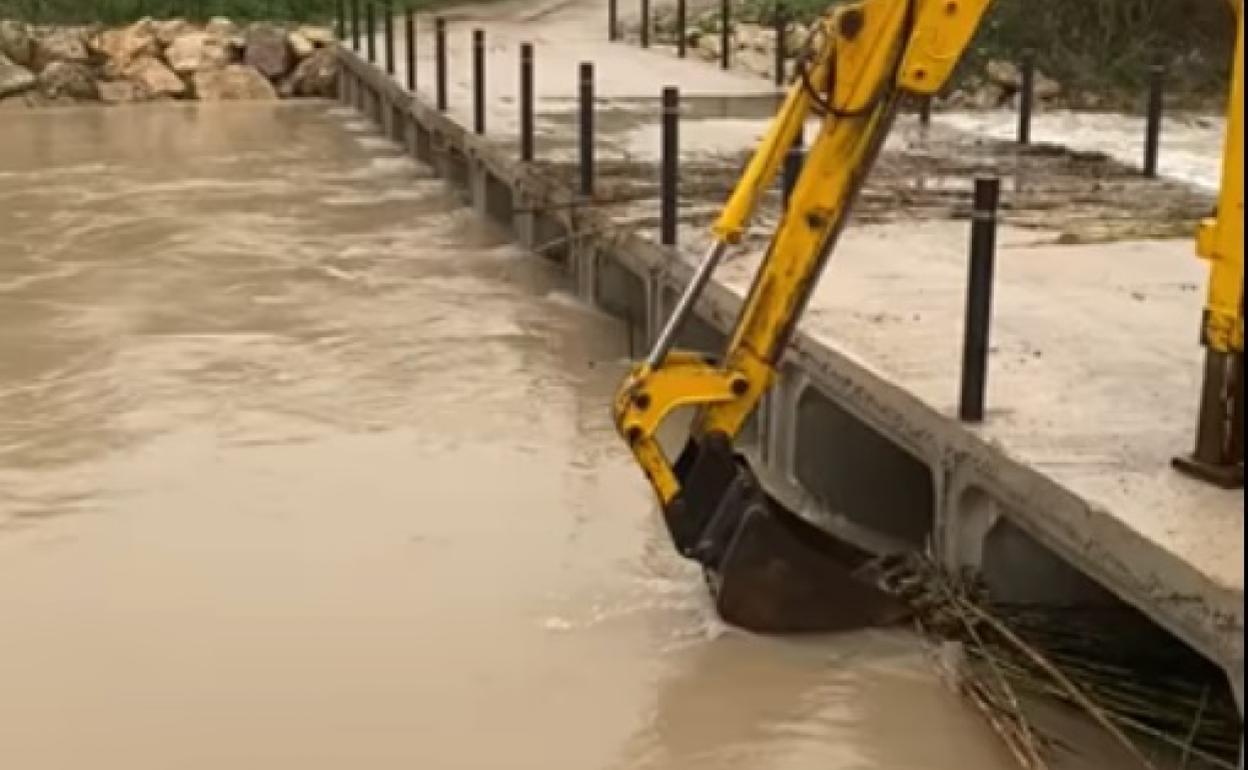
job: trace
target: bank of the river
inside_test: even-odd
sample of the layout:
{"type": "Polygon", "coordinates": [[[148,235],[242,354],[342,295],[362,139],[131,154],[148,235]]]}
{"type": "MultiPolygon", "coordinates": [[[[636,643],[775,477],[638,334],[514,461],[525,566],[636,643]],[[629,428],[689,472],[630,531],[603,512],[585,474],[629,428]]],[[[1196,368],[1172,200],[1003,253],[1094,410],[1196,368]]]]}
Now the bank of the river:
{"type": "Polygon", "coordinates": [[[0,106],[39,106],[88,102],[118,103],[170,99],[210,101],[333,96],[338,72],[333,51],[336,41],[332,29],[308,25],[251,24],[243,26],[221,16],[199,25],[182,19],[156,20],[145,18],[123,27],[79,26],[34,26],[11,20],[0,20],[0,106]]]}

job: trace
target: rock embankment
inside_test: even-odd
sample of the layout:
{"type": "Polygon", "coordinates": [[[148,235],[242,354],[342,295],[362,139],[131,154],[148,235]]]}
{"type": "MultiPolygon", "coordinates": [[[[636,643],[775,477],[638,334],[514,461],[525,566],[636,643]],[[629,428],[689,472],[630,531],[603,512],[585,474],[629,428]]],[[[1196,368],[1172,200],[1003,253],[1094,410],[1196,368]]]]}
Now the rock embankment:
{"type": "MultiPolygon", "coordinates": [[[[1011,62],[990,60],[961,76],[956,86],[940,97],[939,101],[947,106],[969,109],[995,109],[1013,101],[1021,87],[1023,77],[1018,67],[1011,62]]],[[[709,61],[720,61],[724,44],[719,10],[714,10],[692,15],[683,30],[679,27],[675,10],[670,7],[657,8],[652,18],[654,39],[661,45],[675,46],[683,34],[689,55],[709,61]]],[[[772,26],[737,19],[730,24],[728,38],[731,67],[773,79],[776,65],[777,32],[772,26]]],[[[786,26],[784,45],[786,55],[785,72],[791,75],[797,58],[803,56],[811,36],[811,28],[801,22],[791,21],[786,26]]],[[[1063,101],[1067,95],[1061,84],[1043,72],[1036,71],[1034,97],[1041,102],[1055,104],[1063,101]]],[[[640,37],[639,23],[635,21],[625,29],[625,35],[634,40],[640,37]]],[[[744,13],[749,9],[742,7],[740,11],[744,13]]]]}
{"type": "Polygon", "coordinates": [[[145,18],[125,27],[41,27],[0,19],[0,106],[101,102],[111,104],[165,99],[228,100],[334,96],[337,77],[334,33],[323,27],[253,24],[243,27],[225,18],[215,18],[202,25],[178,19],[160,20],[145,18]]]}

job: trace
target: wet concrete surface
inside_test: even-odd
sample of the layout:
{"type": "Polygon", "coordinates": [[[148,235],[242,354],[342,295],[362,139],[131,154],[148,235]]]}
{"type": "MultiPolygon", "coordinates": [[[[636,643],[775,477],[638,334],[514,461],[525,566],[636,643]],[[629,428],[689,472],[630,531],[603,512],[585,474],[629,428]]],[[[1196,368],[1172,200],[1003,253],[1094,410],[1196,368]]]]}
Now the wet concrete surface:
{"type": "Polygon", "coordinates": [[[672,553],[644,482],[610,426],[607,405],[626,355],[623,329],[570,297],[559,270],[509,244],[352,114],[323,104],[154,105],[108,110],[31,111],[5,122],[0,150],[0,692],[0,756],[8,768],[184,768],[780,768],[936,770],[1008,768],[1011,762],[985,724],[933,672],[917,641],[903,632],[794,640],[762,639],[726,629],[715,620],[699,575],[672,553]]]}

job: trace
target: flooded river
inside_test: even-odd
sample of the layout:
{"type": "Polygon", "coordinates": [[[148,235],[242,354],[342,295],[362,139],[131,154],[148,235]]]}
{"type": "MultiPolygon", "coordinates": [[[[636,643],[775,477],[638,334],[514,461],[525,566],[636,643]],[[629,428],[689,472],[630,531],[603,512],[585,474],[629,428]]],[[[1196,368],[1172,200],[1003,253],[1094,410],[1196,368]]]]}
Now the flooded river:
{"type": "Polygon", "coordinates": [[[716,623],[697,573],[672,553],[644,482],[611,429],[607,405],[627,353],[621,327],[571,298],[558,271],[489,230],[437,182],[343,110],[306,105],[217,107],[190,105],[7,114],[0,124],[0,766],[17,769],[378,768],[745,770],[995,770],[1012,764],[986,725],[937,679],[915,640],[899,632],[794,641],[750,637],[716,623]]]}

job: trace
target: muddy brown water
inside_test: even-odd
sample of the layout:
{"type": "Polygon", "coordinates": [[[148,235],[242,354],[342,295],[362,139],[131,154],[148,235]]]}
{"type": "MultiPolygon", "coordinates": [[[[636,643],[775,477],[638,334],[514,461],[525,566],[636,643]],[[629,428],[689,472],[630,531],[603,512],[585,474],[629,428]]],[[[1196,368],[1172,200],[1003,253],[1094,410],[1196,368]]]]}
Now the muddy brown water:
{"type": "Polygon", "coordinates": [[[606,404],[622,371],[625,337],[618,324],[574,300],[556,268],[520,251],[350,114],[323,104],[217,107],[186,105],[9,114],[0,126],[0,765],[11,768],[392,768],[994,770],[1011,766],[994,735],[936,676],[913,637],[894,632],[795,640],[752,637],[721,626],[708,605],[698,574],[671,552],[645,485],[611,429],[606,404]]]}

